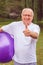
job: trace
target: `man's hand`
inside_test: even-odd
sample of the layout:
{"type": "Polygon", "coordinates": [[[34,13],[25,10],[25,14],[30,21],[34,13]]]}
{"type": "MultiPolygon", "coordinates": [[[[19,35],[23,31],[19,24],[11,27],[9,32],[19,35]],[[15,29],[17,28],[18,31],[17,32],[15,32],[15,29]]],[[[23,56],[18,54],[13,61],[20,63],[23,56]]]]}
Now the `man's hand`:
{"type": "Polygon", "coordinates": [[[23,32],[25,36],[29,37],[29,36],[35,39],[39,38],[38,37],[38,33],[31,31],[27,29],[26,28],[23,32]]]}
{"type": "Polygon", "coordinates": [[[0,27],[0,32],[2,32],[3,31],[0,27]]]}
{"type": "Polygon", "coordinates": [[[31,31],[27,29],[26,28],[23,32],[26,37],[27,35],[27,37],[31,35],[31,31]]]}

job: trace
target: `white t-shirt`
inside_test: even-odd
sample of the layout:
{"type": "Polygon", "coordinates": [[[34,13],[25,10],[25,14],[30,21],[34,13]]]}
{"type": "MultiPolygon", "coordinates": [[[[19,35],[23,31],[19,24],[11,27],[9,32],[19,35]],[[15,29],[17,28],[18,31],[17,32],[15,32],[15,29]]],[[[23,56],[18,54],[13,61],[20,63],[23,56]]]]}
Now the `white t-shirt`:
{"type": "MultiPolygon", "coordinates": [[[[37,62],[36,57],[36,45],[37,39],[35,39],[29,36],[30,37],[26,37],[23,32],[25,30],[25,26],[22,21],[18,21],[20,22],[14,22],[10,24],[3,26],[2,29],[7,32],[14,36],[14,43],[15,53],[13,58],[16,62],[21,63],[28,63],[37,62]]],[[[38,33],[39,36],[40,28],[38,25],[32,23],[28,26],[29,31],[30,30],[38,33]]]]}

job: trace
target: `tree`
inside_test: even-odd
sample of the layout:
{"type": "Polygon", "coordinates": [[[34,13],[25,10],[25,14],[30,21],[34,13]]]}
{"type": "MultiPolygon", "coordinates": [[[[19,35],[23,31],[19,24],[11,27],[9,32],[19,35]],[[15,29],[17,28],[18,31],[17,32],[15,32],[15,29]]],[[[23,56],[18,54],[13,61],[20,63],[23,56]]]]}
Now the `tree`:
{"type": "Polygon", "coordinates": [[[43,5],[43,0],[38,0],[37,10],[37,14],[38,20],[42,20],[43,14],[43,8],[42,3],[43,5]]]}

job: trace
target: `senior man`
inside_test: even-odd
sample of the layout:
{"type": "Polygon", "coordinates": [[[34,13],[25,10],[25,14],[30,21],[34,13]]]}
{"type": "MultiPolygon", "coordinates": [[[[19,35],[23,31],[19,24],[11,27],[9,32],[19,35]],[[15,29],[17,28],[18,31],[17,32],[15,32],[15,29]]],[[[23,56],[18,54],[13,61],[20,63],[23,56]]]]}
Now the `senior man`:
{"type": "Polygon", "coordinates": [[[14,36],[14,38],[15,42],[14,40],[15,45],[14,43],[15,49],[15,53],[13,57],[14,63],[14,65],[36,65],[37,64],[36,51],[36,43],[38,39],[40,31],[40,29],[39,25],[35,24],[32,22],[34,17],[34,13],[32,9],[30,8],[25,8],[22,10],[21,17],[21,21],[13,22],[7,25],[3,26],[0,28],[0,32],[3,31],[5,31],[9,33],[14,36]]]}

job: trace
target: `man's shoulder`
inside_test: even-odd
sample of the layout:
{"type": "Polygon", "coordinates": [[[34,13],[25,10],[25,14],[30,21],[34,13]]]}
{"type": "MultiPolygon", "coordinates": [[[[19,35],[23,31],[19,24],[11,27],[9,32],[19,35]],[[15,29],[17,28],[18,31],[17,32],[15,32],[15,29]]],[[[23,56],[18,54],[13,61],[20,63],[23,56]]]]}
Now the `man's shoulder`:
{"type": "Polygon", "coordinates": [[[32,23],[32,29],[35,30],[40,30],[40,26],[38,24],[32,23]]]}
{"type": "Polygon", "coordinates": [[[40,27],[38,24],[32,23],[32,26],[36,27],[40,27]]]}
{"type": "Polygon", "coordinates": [[[15,22],[11,22],[10,24],[15,25],[20,24],[21,21],[13,21],[15,22]]]}

